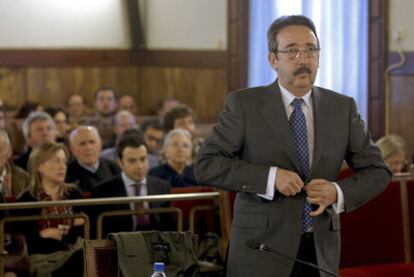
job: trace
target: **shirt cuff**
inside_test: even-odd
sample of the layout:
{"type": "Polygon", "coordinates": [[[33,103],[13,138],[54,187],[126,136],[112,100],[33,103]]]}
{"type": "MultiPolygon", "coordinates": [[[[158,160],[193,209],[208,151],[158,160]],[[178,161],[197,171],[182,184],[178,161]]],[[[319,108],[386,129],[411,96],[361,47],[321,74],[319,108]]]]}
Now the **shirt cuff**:
{"type": "Polygon", "coordinates": [[[336,214],[340,214],[340,213],[344,212],[344,198],[343,193],[340,187],[334,182],[333,183],[335,186],[337,193],[337,202],[333,204],[332,205],[333,208],[336,214]]]}
{"type": "Polygon", "coordinates": [[[277,171],[277,167],[271,167],[269,171],[267,185],[265,194],[257,194],[258,196],[268,200],[273,200],[275,191],[275,182],[277,171]]]}

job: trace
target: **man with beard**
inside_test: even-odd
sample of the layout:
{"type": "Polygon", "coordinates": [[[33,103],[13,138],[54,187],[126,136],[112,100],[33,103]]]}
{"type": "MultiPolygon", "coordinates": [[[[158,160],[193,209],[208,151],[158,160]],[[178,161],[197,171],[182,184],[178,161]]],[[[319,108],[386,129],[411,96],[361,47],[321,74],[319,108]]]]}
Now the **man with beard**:
{"type": "Polygon", "coordinates": [[[352,211],[382,192],[390,180],[390,173],[358,113],[354,99],[314,85],[319,63],[320,45],[313,21],[303,16],[285,16],[274,21],[268,31],[268,58],[271,66],[278,73],[278,78],[272,85],[247,89],[232,93],[228,96],[224,110],[220,115],[211,135],[202,147],[195,166],[195,174],[200,182],[237,192],[227,266],[227,276],[283,276],[327,276],[323,272],[298,262],[260,250],[261,243],[286,254],[317,265],[332,272],[337,272],[339,267],[340,241],[340,228],[339,213],[352,211]],[[336,179],[341,167],[344,159],[355,173],[352,177],[341,180],[336,179]]]}

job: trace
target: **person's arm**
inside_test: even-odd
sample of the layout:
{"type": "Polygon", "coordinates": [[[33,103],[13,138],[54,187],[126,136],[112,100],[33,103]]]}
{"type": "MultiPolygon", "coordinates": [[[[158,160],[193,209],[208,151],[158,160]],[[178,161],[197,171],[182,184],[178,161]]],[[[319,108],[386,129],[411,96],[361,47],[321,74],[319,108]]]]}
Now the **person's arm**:
{"type": "Polygon", "coordinates": [[[246,131],[244,125],[242,108],[236,93],[231,93],[227,99],[224,110],[220,115],[217,123],[214,127],[210,136],[200,150],[194,169],[195,175],[200,184],[211,185],[228,190],[249,192],[251,193],[262,194],[266,193],[266,188],[270,166],[252,164],[239,159],[240,153],[243,147],[243,136],[246,131]]]}
{"type": "Polygon", "coordinates": [[[348,178],[336,181],[336,183],[342,190],[344,198],[344,208],[346,212],[351,211],[370,200],[384,190],[390,181],[392,174],[384,162],[380,150],[372,141],[364,123],[357,112],[355,102],[351,98],[350,104],[349,127],[350,125],[349,140],[345,160],[354,172],[354,174],[348,178]]]}

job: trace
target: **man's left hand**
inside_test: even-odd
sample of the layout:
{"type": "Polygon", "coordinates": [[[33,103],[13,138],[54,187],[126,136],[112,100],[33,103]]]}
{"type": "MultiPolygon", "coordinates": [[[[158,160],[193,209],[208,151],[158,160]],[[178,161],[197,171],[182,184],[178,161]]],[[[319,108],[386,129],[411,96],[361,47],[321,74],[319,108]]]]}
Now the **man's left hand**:
{"type": "Polygon", "coordinates": [[[330,205],[337,202],[337,192],[334,184],[333,183],[323,179],[314,179],[306,185],[304,188],[307,194],[307,201],[312,204],[318,205],[318,210],[310,212],[310,216],[316,216],[320,214],[330,205]]]}

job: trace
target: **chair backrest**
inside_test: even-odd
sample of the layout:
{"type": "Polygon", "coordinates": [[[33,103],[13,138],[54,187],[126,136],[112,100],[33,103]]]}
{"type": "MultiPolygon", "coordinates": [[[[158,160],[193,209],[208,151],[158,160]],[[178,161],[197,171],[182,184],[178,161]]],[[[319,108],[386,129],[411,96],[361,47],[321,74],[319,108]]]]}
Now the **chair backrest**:
{"type": "Polygon", "coordinates": [[[113,240],[84,240],[85,263],[87,276],[102,277],[114,277],[118,276],[118,256],[116,244],[113,240]]]}
{"type": "MultiPolygon", "coordinates": [[[[216,215],[214,210],[215,204],[214,200],[210,199],[202,199],[200,200],[184,200],[172,201],[172,206],[181,209],[183,213],[184,223],[184,230],[189,230],[197,234],[202,234],[208,231],[213,232],[217,232],[218,228],[216,220],[216,215]],[[211,209],[206,208],[211,206],[211,209]]],[[[190,193],[213,192],[214,188],[209,187],[197,186],[191,186],[193,187],[176,188],[172,188],[171,191],[172,194],[179,193],[190,193]]]]}

